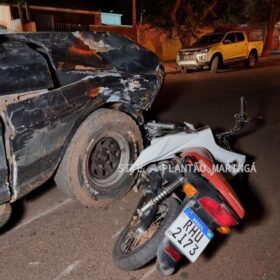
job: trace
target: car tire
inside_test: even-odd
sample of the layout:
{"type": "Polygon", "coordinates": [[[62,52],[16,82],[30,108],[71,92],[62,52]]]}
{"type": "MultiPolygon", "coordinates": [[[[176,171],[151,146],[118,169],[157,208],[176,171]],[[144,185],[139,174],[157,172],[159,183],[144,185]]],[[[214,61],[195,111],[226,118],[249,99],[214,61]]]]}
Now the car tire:
{"type": "Polygon", "coordinates": [[[256,67],[257,62],[258,60],[258,56],[256,52],[257,51],[251,51],[247,60],[246,61],[245,66],[248,68],[252,68],[256,67]]]}
{"type": "Polygon", "coordinates": [[[220,59],[220,57],[216,55],[212,60],[211,65],[211,73],[213,73],[213,74],[218,72],[220,64],[221,64],[220,59]]]}
{"type": "Polygon", "coordinates": [[[101,206],[105,203],[114,199],[128,192],[135,182],[136,174],[131,174],[124,169],[134,162],[143,148],[142,137],[141,133],[136,123],[131,117],[124,113],[119,111],[108,109],[99,109],[88,117],[80,126],[71,141],[62,160],[55,176],[55,181],[58,187],[62,189],[65,193],[78,199],[83,205],[90,206],[101,206]]]}

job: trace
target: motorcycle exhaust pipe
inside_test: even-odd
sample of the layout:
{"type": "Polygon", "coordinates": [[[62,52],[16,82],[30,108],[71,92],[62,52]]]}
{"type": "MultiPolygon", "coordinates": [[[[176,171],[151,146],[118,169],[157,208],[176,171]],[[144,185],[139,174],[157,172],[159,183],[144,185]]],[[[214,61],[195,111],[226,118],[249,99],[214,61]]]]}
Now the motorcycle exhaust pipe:
{"type": "Polygon", "coordinates": [[[178,177],[178,178],[174,180],[167,184],[161,192],[153,198],[148,201],[142,208],[136,210],[138,214],[141,218],[145,212],[149,210],[154,206],[158,204],[171,194],[171,193],[175,191],[177,187],[179,187],[184,182],[185,178],[183,177],[178,177]]]}

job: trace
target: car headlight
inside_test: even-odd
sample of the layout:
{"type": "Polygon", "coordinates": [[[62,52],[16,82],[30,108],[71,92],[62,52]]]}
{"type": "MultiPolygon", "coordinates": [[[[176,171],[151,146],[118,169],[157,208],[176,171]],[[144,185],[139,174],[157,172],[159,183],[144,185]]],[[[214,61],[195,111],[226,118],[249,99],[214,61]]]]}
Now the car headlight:
{"type": "Polygon", "coordinates": [[[199,53],[206,53],[210,50],[207,48],[203,49],[202,49],[197,52],[199,53]]]}

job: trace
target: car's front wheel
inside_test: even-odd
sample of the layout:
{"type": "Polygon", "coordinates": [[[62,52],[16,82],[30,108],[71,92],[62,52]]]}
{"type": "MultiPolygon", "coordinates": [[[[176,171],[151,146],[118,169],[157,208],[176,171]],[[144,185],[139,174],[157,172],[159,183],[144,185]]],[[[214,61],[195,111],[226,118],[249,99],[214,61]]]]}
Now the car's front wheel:
{"type": "Polygon", "coordinates": [[[105,109],[100,109],[89,116],[81,125],[77,131],[71,142],[57,171],[55,178],[56,184],[67,193],[77,198],[83,204],[89,206],[96,204],[100,200],[109,200],[120,196],[126,193],[131,188],[135,181],[135,176],[130,174],[127,170],[128,166],[134,162],[142,148],[142,137],[139,128],[132,118],[126,114],[115,110],[105,109]]]}
{"type": "Polygon", "coordinates": [[[217,73],[221,64],[221,60],[219,56],[217,54],[212,60],[211,65],[211,69],[210,69],[213,74],[217,73]]]}

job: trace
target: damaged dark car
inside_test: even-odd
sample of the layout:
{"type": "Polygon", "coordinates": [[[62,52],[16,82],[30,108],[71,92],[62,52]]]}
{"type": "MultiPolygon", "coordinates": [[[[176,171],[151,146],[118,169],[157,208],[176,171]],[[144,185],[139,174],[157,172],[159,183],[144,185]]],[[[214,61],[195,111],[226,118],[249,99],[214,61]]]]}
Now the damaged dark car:
{"type": "Polygon", "coordinates": [[[134,176],[119,170],[120,165],[128,165],[134,162],[142,148],[142,138],[139,126],[143,121],[142,112],[150,107],[163,82],[164,72],[156,55],[127,38],[118,35],[96,32],[69,32],[65,33],[36,33],[0,34],[0,224],[4,224],[8,219],[10,211],[10,204],[33,190],[53,176],[57,185],[68,194],[76,198],[85,205],[91,205],[101,200],[112,199],[126,193],[135,182],[134,176]]]}

